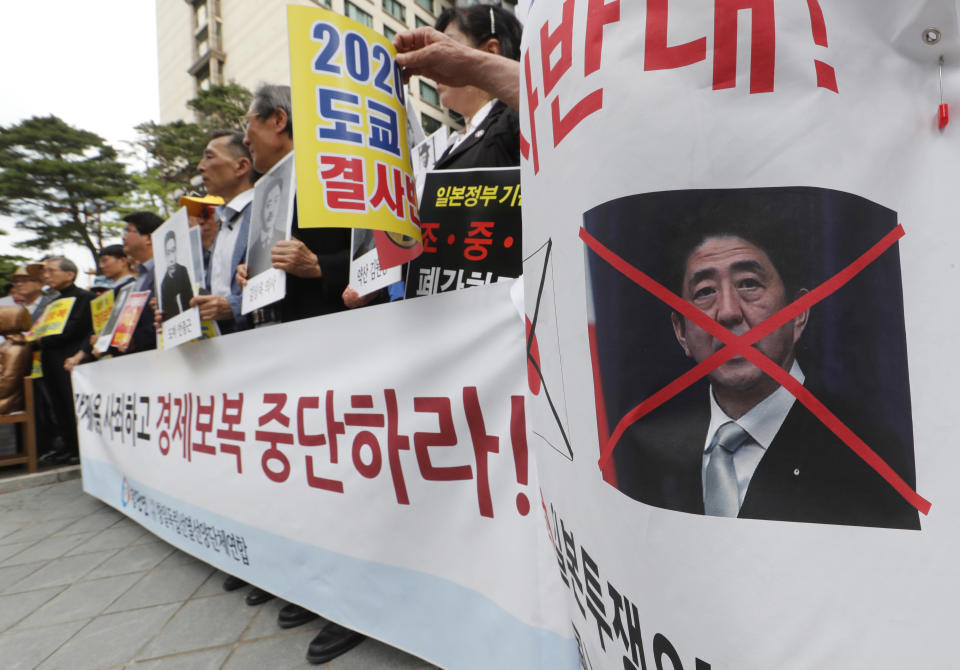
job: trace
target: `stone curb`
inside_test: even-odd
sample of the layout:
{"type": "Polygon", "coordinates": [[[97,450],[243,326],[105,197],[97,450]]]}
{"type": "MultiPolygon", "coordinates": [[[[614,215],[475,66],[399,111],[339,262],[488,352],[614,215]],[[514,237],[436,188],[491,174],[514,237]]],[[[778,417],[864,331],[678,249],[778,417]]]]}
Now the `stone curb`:
{"type": "Polygon", "coordinates": [[[28,488],[53,484],[59,482],[81,478],[81,472],[79,464],[42,472],[13,477],[0,480],[0,494],[12,492],[28,488]]]}

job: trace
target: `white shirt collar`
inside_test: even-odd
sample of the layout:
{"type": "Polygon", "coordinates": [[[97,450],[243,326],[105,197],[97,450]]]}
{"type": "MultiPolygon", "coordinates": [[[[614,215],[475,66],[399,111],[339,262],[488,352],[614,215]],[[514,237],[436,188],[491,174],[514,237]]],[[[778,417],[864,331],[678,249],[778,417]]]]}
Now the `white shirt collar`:
{"type": "MultiPolygon", "coordinates": [[[[749,434],[755,443],[763,449],[767,449],[777,434],[796,399],[790,392],[780,385],[776,390],[738,419],[734,421],[749,434]]],[[[711,386],[709,394],[711,417],[707,433],[706,446],[710,443],[714,434],[723,424],[734,420],[725,414],[717,403],[711,386]]],[[[795,360],[789,373],[802,384],[806,378],[795,360]]]]}
{"type": "Polygon", "coordinates": [[[451,153],[461,143],[473,134],[486,118],[498,100],[495,98],[489,101],[476,112],[471,118],[462,132],[456,133],[455,140],[446,153],[451,153]]]}
{"type": "Polygon", "coordinates": [[[232,228],[236,215],[240,213],[253,199],[255,190],[251,187],[237,195],[228,203],[219,207],[218,212],[223,223],[232,228]]]}

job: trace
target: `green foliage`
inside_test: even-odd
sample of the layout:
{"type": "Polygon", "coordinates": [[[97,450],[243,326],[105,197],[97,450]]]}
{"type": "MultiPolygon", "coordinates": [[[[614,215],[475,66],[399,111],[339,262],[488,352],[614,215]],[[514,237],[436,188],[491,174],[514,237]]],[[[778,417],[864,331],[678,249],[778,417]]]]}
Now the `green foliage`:
{"type": "Polygon", "coordinates": [[[119,200],[133,188],[133,182],[114,149],[95,133],[74,128],[55,116],[30,118],[7,127],[0,127],[0,213],[18,217],[17,225],[33,234],[33,238],[17,243],[18,247],[46,250],[65,241],[85,246],[95,259],[104,238],[123,227],[114,220],[114,210],[119,200]]]}
{"type": "Polygon", "coordinates": [[[253,96],[249,90],[233,81],[228,84],[211,86],[208,90],[201,90],[195,98],[188,102],[187,106],[197,113],[200,125],[208,130],[219,129],[243,130],[241,120],[248,109],[253,96]]]}
{"type": "Polygon", "coordinates": [[[0,296],[6,296],[9,285],[13,283],[9,277],[18,267],[28,264],[31,261],[25,257],[17,255],[0,254],[0,296]]]}
{"type": "Polygon", "coordinates": [[[209,138],[210,131],[218,129],[242,130],[241,119],[249,106],[253,94],[240,84],[213,85],[200,93],[186,105],[197,114],[197,122],[174,121],[163,125],[149,121],[135,127],[139,137],[136,143],[145,157],[145,168],[136,175],[138,193],[141,197],[135,204],[157,209],[167,218],[178,208],[179,195],[202,188],[192,186],[191,181],[197,174],[197,167],[209,138]]]}

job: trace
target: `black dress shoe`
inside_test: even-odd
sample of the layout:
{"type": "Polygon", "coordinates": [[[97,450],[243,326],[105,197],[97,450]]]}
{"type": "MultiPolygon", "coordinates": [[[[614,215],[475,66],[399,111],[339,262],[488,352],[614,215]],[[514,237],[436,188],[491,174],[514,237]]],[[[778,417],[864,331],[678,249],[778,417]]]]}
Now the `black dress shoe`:
{"type": "Polygon", "coordinates": [[[243,587],[248,583],[241,579],[229,574],[223,583],[223,589],[226,591],[233,591],[243,587]]]}
{"type": "Polygon", "coordinates": [[[304,624],[318,617],[318,615],[296,604],[290,603],[280,609],[278,616],[278,626],[285,629],[297,627],[304,624]]]}
{"type": "Polygon", "coordinates": [[[256,587],[252,587],[245,597],[245,603],[250,606],[256,606],[266,602],[274,598],[274,595],[256,587]]]}
{"type": "Polygon", "coordinates": [[[366,639],[364,635],[343,627],[333,622],[329,622],[314,639],[310,642],[306,656],[306,660],[312,664],[321,664],[329,661],[352,649],[366,639]]]}

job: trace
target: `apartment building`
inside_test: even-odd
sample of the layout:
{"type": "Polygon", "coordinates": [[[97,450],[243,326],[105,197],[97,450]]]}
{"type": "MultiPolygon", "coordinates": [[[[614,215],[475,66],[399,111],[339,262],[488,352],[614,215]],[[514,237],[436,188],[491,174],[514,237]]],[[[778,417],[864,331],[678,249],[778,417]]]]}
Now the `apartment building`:
{"type": "MultiPolygon", "coordinates": [[[[157,0],[160,121],[165,123],[180,119],[192,120],[192,113],[185,104],[199,91],[211,85],[234,81],[252,90],[260,83],[290,83],[286,11],[287,4],[325,7],[355,20],[390,38],[400,30],[434,24],[437,15],[445,8],[455,3],[451,0],[157,0]]],[[[414,78],[409,84],[410,95],[423,127],[428,134],[444,124],[458,128],[455,118],[441,107],[435,84],[428,79],[414,78]]]]}

